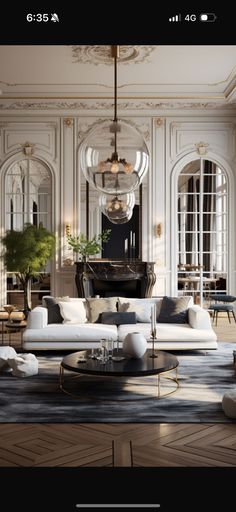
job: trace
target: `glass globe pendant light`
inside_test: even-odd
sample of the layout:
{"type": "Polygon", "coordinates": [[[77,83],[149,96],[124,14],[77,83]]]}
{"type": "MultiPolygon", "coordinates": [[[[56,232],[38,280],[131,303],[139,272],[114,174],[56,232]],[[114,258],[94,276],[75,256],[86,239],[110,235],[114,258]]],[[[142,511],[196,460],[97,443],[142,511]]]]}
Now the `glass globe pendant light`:
{"type": "Polygon", "coordinates": [[[133,212],[133,208],[135,203],[135,196],[134,192],[122,195],[117,195],[113,196],[105,194],[101,194],[99,198],[99,205],[102,212],[112,223],[117,224],[122,224],[128,222],[132,216],[133,212]]]}
{"type": "Polygon", "coordinates": [[[112,49],[112,56],[114,59],[114,116],[113,120],[107,120],[100,123],[90,131],[81,145],[80,152],[80,164],[87,181],[94,187],[101,192],[114,195],[119,194],[126,194],[136,189],[141,183],[148,169],[149,158],[147,148],[142,136],[133,126],[126,121],[117,119],[117,62],[119,46],[113,44],[112,49]],[[117,175],[119,178],[119,189],[117,192],[117,175]]]}

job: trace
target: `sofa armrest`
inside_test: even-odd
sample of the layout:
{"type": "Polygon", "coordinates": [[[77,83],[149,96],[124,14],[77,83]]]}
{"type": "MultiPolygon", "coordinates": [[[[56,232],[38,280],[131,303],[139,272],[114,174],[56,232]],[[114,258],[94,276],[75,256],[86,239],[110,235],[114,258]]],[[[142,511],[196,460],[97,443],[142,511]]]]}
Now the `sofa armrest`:
{"type": "Polygon", "coordinates": [[[27,321],[27,328],[30,329],[40,329],[46,327],[48,322],[48,311],[47,309],[43,307],[37,306],[31,311],[30,312],[27,321]]]}
{"type": "Polygon", "coordinates": [[[188,309],[188,317],[190,326],[194,329],[212,329],[210,317],[209,313],[198,305],[194,305],[188,309]]]}

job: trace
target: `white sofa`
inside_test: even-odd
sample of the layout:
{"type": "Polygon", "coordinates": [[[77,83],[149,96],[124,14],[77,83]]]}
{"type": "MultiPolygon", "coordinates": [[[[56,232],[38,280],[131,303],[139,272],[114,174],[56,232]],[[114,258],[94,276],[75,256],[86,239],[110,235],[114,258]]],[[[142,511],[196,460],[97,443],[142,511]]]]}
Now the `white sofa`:
{"type": "MultiPolygon", "coordinates": [[[[87,317],[86,323],[67,324],[63,323],[53,324],[55,323],[48,324],[48,311],[45,307],[37,306],[30,313],[28,318],[27,327],[23,335],[23,346],[25,350],[76,350],[88,348],[99,348],[99,343],[101,338],[110,338],[114,340],[118,340],[121,346],[124,339],[127,333],[136,332],[142,332],[149,342],[150,336],[151,324],[139,322],[135,324],[111,325],[89,322],[87,317]]],[[[189,323],[180,324],[172,323],[157,323],[157,341],[154,347],[161,350],[170,350],[217,349],[217,336],[212,328],[209,313],[197,305],[192,304],[188,309],[188,319],[189,323]]],[[[156,303],[160,309],[160,299],[146,299],[146,302],[156,303]]]]}

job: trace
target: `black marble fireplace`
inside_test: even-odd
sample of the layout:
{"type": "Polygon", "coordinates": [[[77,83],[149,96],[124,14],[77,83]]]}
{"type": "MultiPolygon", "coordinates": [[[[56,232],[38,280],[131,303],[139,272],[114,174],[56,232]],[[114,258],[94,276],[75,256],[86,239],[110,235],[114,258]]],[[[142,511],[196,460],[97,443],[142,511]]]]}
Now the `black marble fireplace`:
{"type": "Polygon", "coordinates": [[[124,261],[90,261],[86,263],[80,262],[76,262],[76,273],[75,280],[79,297],[92,297],[98,295],[101,297],[120,296],[139,298],[152,296],[152,290],[156,280],[156,276],[154,272],[154,262],[144,262],[132,260],[126,260],[124,261]]]}

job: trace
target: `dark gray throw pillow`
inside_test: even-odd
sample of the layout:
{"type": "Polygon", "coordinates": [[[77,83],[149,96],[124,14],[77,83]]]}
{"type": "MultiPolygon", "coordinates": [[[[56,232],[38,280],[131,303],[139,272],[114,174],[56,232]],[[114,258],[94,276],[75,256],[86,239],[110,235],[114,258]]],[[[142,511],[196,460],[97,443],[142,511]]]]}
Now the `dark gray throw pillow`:
{"type": "Polygon", "coordinates": [[[103,312],[101,316],[101,323],[106,324],[114,325],[129,324],[135,324],[137,323],[136,314],[135,312],[103,312]]]}
{"type": "Polygon", "coordinates": [[[162,302],[159,316],[157,320],[158,323],[178,323],[182,324],[184,323],[188,323],[188,310],[187,310],[191,297],[189,296],[175,298],[164,296],[162,302]]]}
{"type": "Polygon", "coordinates": [[[44,296],[43,299],[45,304],[48,311],[48,324],[57,323],[63,323],[63,318],[60,312],[60,308],[56,301],[54,297],[49,297],[44,296]]]}

